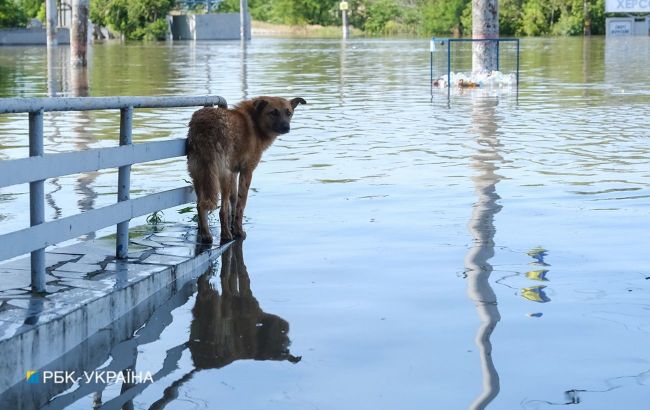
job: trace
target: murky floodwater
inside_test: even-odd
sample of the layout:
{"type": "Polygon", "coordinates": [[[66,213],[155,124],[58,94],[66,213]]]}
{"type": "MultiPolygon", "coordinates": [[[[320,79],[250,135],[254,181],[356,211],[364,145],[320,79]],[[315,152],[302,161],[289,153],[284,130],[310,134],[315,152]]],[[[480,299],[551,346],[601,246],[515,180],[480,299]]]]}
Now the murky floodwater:
{"type": "MultiPolygon", "coordinates": [[[[171,318],[134,350],[116,348],[112,362],[160,375],[153,384],[130,391],[120,384],[97,388],[102,394],[74,394],[76,385],[51,402],[51,407],[91,408],[93,401],[136,408],[419,409],[541,409],[564,403],[587,409],[643,409],[650,400],[650,267],[648,263],[650,207],[650,132],[648,126],[650,39],[527,39],[522,42],[520,93],[454,93],[449,109],[443,92],[430,97],[427,40],[292,40],[259,38],[243,51],[238,43],[95,45],[86,77],[59,65],[48,81],[44,48],[0,48],[0,96],[46,96],[49,88],[63,95],[223,95],[230,102],[261,94],[305,97],[309,104],[298,108],[293,129],[270,149],[255,174],[247,214],[248,240],[228,251],[220,265],[199,280],[198,286],[171,308],[171,318]]],[[[116,112],[53,113],[46,116],[46,151],[55,152],[116,145],[119,116],[116,112]]],[[[116,170],[47,180],[47,218],[53,219],[115,202],[116,170]]],[[[135,111],[134,140],[183,136],[192,109],[135,111]]],[[[134,167],[132,197],[179,186],[187,176],[183,160],[134,167]]],[[[28,185],[0,189],[0,234],[27,226],[28,185]]],[[[0,159],[27,156],[26,116],[0,116],[0,159]]],[[[187,220],[190,216],[167,210],[165,220],[187,220]]]]}

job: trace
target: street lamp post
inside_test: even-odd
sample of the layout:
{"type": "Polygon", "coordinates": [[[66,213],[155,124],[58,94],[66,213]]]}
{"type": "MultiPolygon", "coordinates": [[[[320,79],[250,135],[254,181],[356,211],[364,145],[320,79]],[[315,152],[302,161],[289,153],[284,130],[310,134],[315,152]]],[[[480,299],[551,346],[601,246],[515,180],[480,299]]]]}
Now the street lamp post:
{"type": "Polygon", "coordinates": [[[57,45],[57,11],[56,0],[46,0],[46,19],[47,39],[46,41],[48,49],[49,47],[57,45]]]}
{"type": "Polygon", "coordinates": [[[349,37],[348,13],[349,5],[347,1],[341,1],[340,4],[340,8],[342,15],[342,29],[343,39],[348,39],[349,37]]]}
{"type": "Polygon", "coordinates": [[[248,12],[247,0],[240,0],[240,37],[241,41],[247,41],[248,27],[247,10],[248,12]]]}
{"type": "Polygon", "coordinates": [[[73,0],[72,5],[72,22],[70,34],[71,56],[71,62],[74,67],[85,67],[87,64],[88,27],[89,11],[89,0],[73,0]]]}

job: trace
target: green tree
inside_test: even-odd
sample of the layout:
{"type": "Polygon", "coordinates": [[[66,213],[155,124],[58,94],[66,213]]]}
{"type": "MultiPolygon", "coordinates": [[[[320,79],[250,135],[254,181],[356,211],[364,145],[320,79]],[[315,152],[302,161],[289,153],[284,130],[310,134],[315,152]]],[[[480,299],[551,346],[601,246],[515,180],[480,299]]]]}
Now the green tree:
{"type": "Polygon", "coordinates": [[[499,26],[500,34],[512,36],[521,33],[522,9],[523,0],[500,0],[499,5],[499,26]]]}
{"type": "MultiPolygon", "coordinates": [[[[349,24],[370,34],[381,35],[405,34],[471,36],[472,18],[472,0],[349,0],[349,24]]],[[[516,35],[576,35],[582,33],[584,22],[583,0],[500,0],[499,21],[501,35],[509,36],[516,35]]],[[[94,22],[111,28],[122,33],[129,39],[150,38],[164,38],[166,27],[162,19],[174,5],[174,0],[91,0],[91,17],[94,22]]],[[[248,0],[249,11],[253,19],[283,24],[301,25],[305,24],[336,25],[340,24],[339,0],[248,0]]],[[[605,26],[604,9],[605,0],[589,0],[592,34],[603,34],[605,26]]],[[[9,4],[13,1],[20,2],[28,17],[32,16],[36,5],[43,4],[41,0],[0,0],[0,4],[9,4]]],[[[239,12],[239,0],[223,0],[218,7],[218,12],[239,12]]]]}
{"type": "Polygon", "coordinates": [[[123,34],[128,39],[135,39],[160,40],[165,39],[167,28],[166,16],[175,4],[175,0],[91,0],[90,11],[91,20],[96,24],[108,27],[123,34]]]}
{"type": "Polygon", "coordinates": [[[368,4],[368,16],[364,25],[364,30],[365,30],[371,33],[379,34],[383,33],[388,23],[400,17],[401,13],[401,10],[396,0],[376,0],[378,1],[368,4]]]}
{"type": "Polygon", "coordinates": [[[423,17],[423,29],[425,33],[432,34],[442,34],[459,36],[471,33],[471,0],[430,0],[421,2],[420,7],[423,17]],[[469,25],[466,25],[467,19],[461,17],[468,14],[465,10],[469,10],[469,25]]]}
{"type": "MultiPolygon", "coordinates": [[[[330,25],[337,22],[338,6],[340,0],[252,0],[248,2],[249,12],[254,19],[284,24],[292,24],[296,25],[305,24],[311,24],[330,25]]],[[[239,12],[239,0],[223,0],[219,5],[217,11],[220,12],[239,12]]]]}
{"type": "Polygon", "coordinates": [[[548,31],[550,23],[547,18],[547,9],[549,8],[544,5],[544,0],[528,0],[523,6],[521,26],[521,30],[523,34],[531,36],[546,34],[548,31]]]}
{"type": "Polygon", "coordinates": [[[595,35],[601,35],[605,34],[605,0],[589,0],[589,7],[591,19],[591,33],[595,35]]]}
{"type": "Polygon", "coordinates": [[[0,0],[0,28],[19,27],[24,27],[27,22],[27,16],[22,8],[17,5],[13,0],[0,0]]]}
{"type": "Polygon", "coordinates": [[[16,2],[18,6],[23,10],[27,18],[34,18],[38,17],[42,9],[44,15],[45,8],[45,0],[17,0],[16,2]]]}

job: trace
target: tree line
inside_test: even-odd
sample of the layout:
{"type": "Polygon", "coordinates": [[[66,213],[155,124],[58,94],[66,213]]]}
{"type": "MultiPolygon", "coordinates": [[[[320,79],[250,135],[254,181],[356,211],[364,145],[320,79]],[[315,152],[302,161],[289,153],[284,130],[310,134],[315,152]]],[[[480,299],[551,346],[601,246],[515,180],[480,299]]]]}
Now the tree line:
{"type": "MultiPolygon", "coordinates": [[[[350,24],[370,35],[470,36],[472,21],[472,0],[348,0],[350,24]]],[[[604,0],[500,0],[500,34],[506,36],[581,35],[586,23],[592,34],[605,34],[604,0]]],[[[176,0],[90,0],[90,15],[93,22],[121,33],[128,39],[164,39],[167,28],[165,16],[180,5],[176,0]]],[[[253,19],[273,23],[293,25],[315,24],[324,26],[341,25],[339,0],[249,0],[249,10],[253,19]]],[[[24,26],[30,17],[45,20],[45,0],[0,0],[0,27],[24,26]]],[[[221,12],[239,12],[239,0],[222,0],[216,9],[221,12]]],[[[204,12],[205,8],[200,3],[194,12],[204,12]]]]}
{"type": "MultiPolygon", "coordinates": [[[[428,35],[471,36],[472,18],[472,0],[349,0],[349,20],[351,25],[369,34],[378,35],[428,35]]],[[[524,36],[557,35],[575,35],[583,33],[585,21],[589,22],[591,34],[604,34],[605,24],[604,12],[605,8],[605,0],[499,0],[501,35],[524,36]]],[[[249,0],[249,9],[253,19],[282,24],[303,24],[340,25],[339,0],[249,0]]],[[[225,11],[239,11],[239,0],[223,0],[218,9],[225,11]]]]}

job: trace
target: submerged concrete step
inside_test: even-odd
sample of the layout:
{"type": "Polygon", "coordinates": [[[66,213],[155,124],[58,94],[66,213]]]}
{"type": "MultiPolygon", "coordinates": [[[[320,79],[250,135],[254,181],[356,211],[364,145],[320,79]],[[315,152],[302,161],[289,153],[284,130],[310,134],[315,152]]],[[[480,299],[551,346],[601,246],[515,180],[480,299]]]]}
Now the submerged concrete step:
{"type": "MultiPolygon", "coordinates": [[[[195,241],[195,228],[187,225],[173,224],[132,228],[131,233],[133,238],[128,260],[115,260],[114,255],[114,239],[110,237],[47,250],[46,257],[48,275],[46,295],[34,295],[29,292],[30,265],[28,257],[0,264],[0,395],[25,379],[27,371],[39,370],[72,350],[101,330],[110,327],[138,306],[151,304],[151,295],[173,295],[175,290],[205,271],[222,252],[222,248],[216,246],[208,247],[197,245],[195,241]]],[[[166,298],[156,296],[154,305],[164,303],[166,298]]]]}

